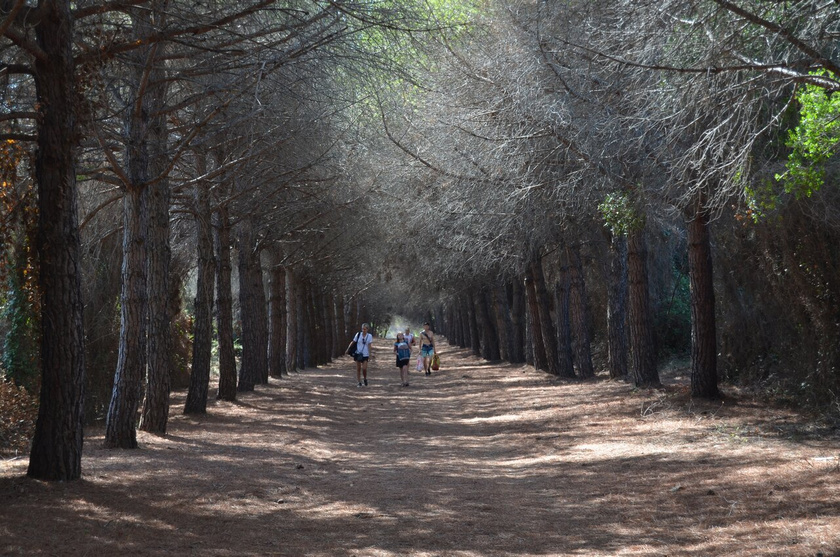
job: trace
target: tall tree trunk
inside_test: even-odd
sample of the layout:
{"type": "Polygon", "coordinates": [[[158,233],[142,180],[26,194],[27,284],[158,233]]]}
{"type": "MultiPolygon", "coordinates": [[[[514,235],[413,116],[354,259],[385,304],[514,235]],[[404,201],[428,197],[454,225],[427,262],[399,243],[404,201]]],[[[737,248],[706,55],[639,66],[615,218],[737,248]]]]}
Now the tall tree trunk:
{"type": "Polygon", "coordinates": [[[125,192],[123,208],[123,256],[121,276],[120,313],[120,334],[117,365],[110,404],[106,417],[106,428],[104,446],[108,448],[136,448],[136,416],[140,400],[142,381],[146,365],[146,321],[147,297],[145,229],[145,195],[138,188],[132,188],[125,192]]]}
{"type": "Polygon", "coordinates": [[[39,109],[37,149],[35,170],[38,187],[38,229],[37,244],[41,301],[41,363],[42,380],[40,404],[27,475],[41,480],[68,481],[80,478],[83,434],[84,387],[85,383],[83,305],[81,294],[79,265],[80,245],[77,217],[77,201],[75,155],[77,145],[75,73],[73,50],[73,21],[69,0],[41,0],[39,7],[42,18],[34,30],[37,42],[46,55],[34,61],[35,86],[39,109]]]}
{"type": "Polygon", "coordinates": [[[462,294],[459,298],[459,310],[461,322],[462,337],[459,347],[464,349],[472,346],[471,333],[469,317],[469,311],[467,305],[467,296],[462,294]]]}
{"type": "Polygon", "coordinates": [[[483,288],[477,296],[477,305],[482,326],[482,356],[485,360],[492,361],[496,361],[500,360],[499,337],[497,324],[495,315],[492,308],[490,297],[486,288],[483,288]]]}
{"type": "MultiPolygon", "coordinates": [[[[193,326],[193,349],[190,382],[184,410],[184,414],[205,413],[209,390],[212,344],[212,325],[216,264],[213,253],[212,215],[208,198],[207,185],[199,183],[195,188],[195,221],[197,257],[198,264],[195,303],[195,316],[193,326]]],[[[204,157],[200,154],[199,159],[204,157]]]]}
{"type": "Polygon", "coordinates": [[[525,363],[526,359],[525,350],[526,340],[525,336],[527,324],[526,315],[525,291],[524,290],[523,280],[521,277],[512,281],[509,285],[509,296],[511,312],[511,361],[513,363],[525,363]]]}
{"type": "Polygon", "coordinates": [[[214,245],[216,256],[217,290],[217,308],[216,312],[219,358],[219,384],[217,398],[223,400],[232,401],[236,400],[237,384],[237,375],[233,331],[233,317],[231,247],[231,225],[226,207],[220,207],[216,213],[216,225],[214,229],[214,245]]]}
{"type": "Polygon", "coordinates": [[[481,356],[481,339],[480,330],[478,324],[478,318],[476,308],[476,301],[473,292],[468,292],[467,297],[468,302],[467,306],[469,314],[469,321],[471,344],[471,350],[473,355],[477,356],[481,356]]]}
{"type": "Polygon", "coordinates": [[[715,305],[713,278],[713,268],[708,223],[708,214],[702,206],[702,201],[698,201],[693,219],[688,224],[689,270],[691,293],[691,314],[692,336],[691,354],[692,358],[691,375],[691,390],[692,396],[710,399],[719,397],[716,355],[717,351],[716,338],[715,305]]]}
{"type": "Polygon", "coordinates": [[[511,325],[510,312],[507,303],[507,297],[503,285],[497,285],[493,288],[491,301],[493,314],[495,318],[499,341],[499,358],[506,361],[512,361],[511,325]]]}
{"type": "Polygon", "coordinates": [[[336,327],[335,299],[332,292],[327,292],[324,294],[325,316],[325,328],[329,341],[327,345],[328,349],[328,358],[326,363],[330,362],[336,357],[340,355],[340,350],[339,346],[340,342],[336,327]]]}
{"type": "Polygon", "coordinates": [[[287,372],[297,371],[297,289],[295,272],[290,268],[286,268],[286,292],[287,314],[286,343],[286,364],[287,372]]]}
{"type": "Polygon", "coordinates": [[[339,357],[344,354],[344,350],[349,343],[346,332],[346,328],[344,308],[346,303],[345,299],[343,295],[338,295],[335,299],[335,306],[334,310],[336,319],[337,350],[334,357],[339,357]]]}
{"type": "Polygon", "coordinates": [[[611,379],[626,379],[628,370],[628,344],[626,327],[628,286],[627,281],[627,248],[626,237],[611,235],[609,239],[609,266],[608,305],[607,326],[608,332],[609,371],[611,379]]]}
{"type": "MultiPolygon", "coordinates": [[[[532,267],[530,264],[524,278],[527,301],[529,309],[527,319],[531,347],[530,354],[535,368],[539,370],[548,371],[549,367],[548,361],[544,344],[544,337],[541,325],[539,311],[539,307],[532,267]]],[[[526,352],[526,360],[528,355],[526,352]]]]}
{"type": "Polygon", "coordinates": [[[242,358],[239,377],[238,390],[242,392],[254,390],[255,385],[266,382],[268,377],[267,358],[267,317],[259,250],[250,219],[244,219],[240,225],[238,244],[240,314],[242,334],[242,358]]]}
{"type": "Polygon", "coordinates": [[[570,268],[570,319],[573,331],[573,337],[574,359],[577,366],[579,376],[584,379],[595,377],[591,354],[590,319],[582,261],[579,248],[576,246],[572,248],[567,246],[566,250],[570,268]]]}
{"type": "Polygon", "coordinates": [[[274,258],[269,275],[269,332],[268,355],[269,376],[281,379],[286,367],[286,325],[285,321],[286,313],[286,283],[285,270],[279,262],[279,257],[274,258]]]}
{"type": "Polygon", "coordinates": [[[543,337],[543,343],[549,372],[555,375],[560,375],[558,349],[556,342],[556,334],[550,311],[550,304],[541,261],[535,258],[532,262],[531,265],[540,323],[540,327],[543,337]]]}
{"type": "MultiPolygon", "coordinates": [[[[171,259],[170,236],[170,186],[168,178],[164,176],[168,165],[168,131],[162,111],[167,90],[166,76],[159,62],[151,72],[148,93],[151,97],[154,116],[150,119],[150,169],[152,177],[157,180],[148,187],[148,216],[149,220],[147,249],[149,322],[148,339],[148,363],[146,389],[141,415],[140,430],[165,435],[168,421],[170,392],[171,388],[173,336],[172,323],[174,315],[170,293],[170,265],[171,259]]],[[[159,45],[157,59],[163,54],[164,45],[159,45]]],[[[161,6],[155,1],[154,10],[160,13],[161,6]]]]}
{"type": "Polygon", "coordinates": [[[298,364],[301,369],[308,369],[312,364],[310,338],[310,328],[312,324],[312,320],[310,300],[310,284],[308,280],[298,280],[298,364]]]}
{"type": "Polygon", "coordinates": [[[628,271],[629,293],[629,314],[630,336],[632,359],[632,371],[635,386],[643,388],[654,387],[661,385],[656,364],[656,359],[649,305],[649,291],[647,267],[647,255],[643,229],[630,231],[628,238],[628,271]]]}
{"type": "Polygon", "coordinates": [[[297,320],[295,324],[296,329],[297,363],[297,368],[305,371],[308,358],[305,341],[308,324],[306,303],[305,302],[307,294],[307,282],[298,277],[295,290],[295,298],[297,320]]]}
{"type": "Polygon", "coordinates": [[[559,270],[559,278],[555,286],[555,293],[557,324],[557,340],[559,373],[561,377],[571,378],[575,377],[570,314],[570,279],[568,266],[562,264],[559,270]]]}
{"type": "MultiPolygon", "coordinates": [[[[147,246],[150,157],[150,145],[153,141],[152,132],[152,116],[159,113],[164,97],[152,93],[163,85],[154,83],[151,91],[147,86],[154,71],[154,66],[158,44],[150,44],[136,49],[130,55],[133,73],[129,79],[129,102],[126,112],[127,137],[125,158],[126,174],[129,180],[124,199],[124,229],[121,306],[120,347],[112,397],[106,420],[105,446],[112,448],[136,448],[136,414],[138,410],[147,361],[148,306],[147,263],[147,246]]],[[[133,37],[138,38],[147,37],[152,31],[151,13],[147,9],[131,8],[129,12],[133,26],[133,37]]]]}

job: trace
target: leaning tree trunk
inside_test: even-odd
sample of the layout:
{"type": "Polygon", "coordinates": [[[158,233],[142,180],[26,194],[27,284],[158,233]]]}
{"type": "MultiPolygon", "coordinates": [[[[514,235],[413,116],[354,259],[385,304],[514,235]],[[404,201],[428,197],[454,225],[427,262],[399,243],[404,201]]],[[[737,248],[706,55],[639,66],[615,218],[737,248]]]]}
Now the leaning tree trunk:
{"type": "Polygon", "coordinates": [[[241,222],[238,245],[239,259],[238,257],[240,313],[242,336],[242,358],[239,376],[238,390],[241,392],[254,390],[255,385],[267,381],[268,374],[267,363],[267,319],[260,261],[260,253],[253,232],[252,223],[248,218],[241,222]]]}
{"type": "Polygon", "coordinates": [[[42,0],[39,4],[42,18],[34,30],[36,39],[45,56],[34,60],[34,75],[39,112],[35,172],[38,189],[38,227],[37,244],[41,301],[41,363],[42,381],[39,410],[27,474],[35,479],[64,481],[80,479],[83,442],[84,387],[85,383],[83,309],[79,267],[80,241],[78,228],[75,156],[77,142],[75,72],[73,52],[73,22],[69,0],[42,0]]]}
{"type": "Polygon", "coordinates": [[[285,282],[286,284],[285,270],[278,260],[274,260],[269,275],[269,300],[268,313],[269,327],[268,362],[269,376],[280,379],[285,371],[286,364],[285,359],[285,338],[286,334],[285,325],[286,303],[285,282]]]}
{"type": "Polygon", "coordinates": [[[544,336],[542,331],[539,313],[539,304],[536,291],[532,268],[529,264],[529,266],[524,279],[528,308],[527,322],[528,326],[527,331],[530,338],[531,351],[526,352],[526,362],[529,354],[532,359],[534,367],[539,370],[547,371],[549,367],[544,342],[544,336]]]}
{"type": "Polygon", "coordinates": [[[582,262],[579,247],[571,248],[567,247],[567,256],[569,260],[570,280],[570,319],[573,331],[574,341],[573,345],[575,360],[580,378],[591,378],[595,376],[591,354],[590,319],[582,262]]]}
{"type": "Polygon", "coordinates": [[[535,258],[531,263],[532,274],[534,281],[534,285],[541,331],[543,336],[543,342],[546,358],[547,368],[550,374],[560,375],[558,348],[556,341],[556,334],[550,311],[550,304],[541,261],[535,258]]]}
{"type": "Polygon", "coordinates": [[[626,326],[627,312],[627,245],[625,236],[612,235],[609,239],[609,261],[608,310],[607,321],[609,364],[610,379],[626,379],[628,370],[628,346],[626,326]]]}
{"type": "Polygon", "coordinates": [[[220,207],[216,213],[216,225],[214,229],[214,246],[216,257],[217,291],[217,306],[216,315],[219,357],[219,384],[217,398],[223,400],[232,401],[236,400],[237,384],[237,375],[233,334],[233,308],[231,275],[232,271],[231,258],[231,226],[226,207],[220,207]]]}
{"type": "Polygon", "coordinates": [[[144,198],[142,191],[133,187],[124,194],[123,257],[121,276],[120,313],[120,333],[117,365],[110,404],[106,417],[105,448],[136,448],[136,416],[140,400],[142,381],[146,365],[146,333],[147,286],[145,261],[146,257],[144,223],[145,219],[144,198]]]}
{"type": "Polygon", "coordinates": [[[555,286],[555,295],[557,322],[557,340],[559,373],[561,377],[571,378],[575,377],[570,314],[570,279],[568,267],[562,264],[559,271],[559,278],[555,286]]]}
{"type": "Polygon", "coordinates": [[[637,229],[630,232],[628,236],[628,271],[629,293],[629,313],[630,337],[632,357],[632,371],[635,385],[642,388],[655,387],[661,385],[656,365],[656,359],[649,305],[649,295],[646,248],[643,229],[637,229]]]}
{"type": "Polygon", "coordinates": [[[689,269],[691,292],[691,314],[692,336],[691,354],[692,358],[691,373],[691,395],[703,398],[715,398],[719,396],[717,370],[717,358],[714,287],[713,286],[713,269],[708,224],[708,214],[698,201],[694,217],[688,225],[689,269]]]}
{"type": "Polygon", "coordinates": [[[297,371],[297,288],[295,272],[290,268],[286,268],[286,301],[287,305],[286,312],[287,317],[286,338],[286,366],[287,372],[297,371]]]}
{"type": "Polygon", "coordinates": [[[207,185],[199,183],[195,188],[195,215],[197,258],[198,262],[193,330],[193,352],[189,387],[184,410],[184,414],[205,413],[209,391],[212,345],[212,323],[216,264],[213,255],[212,215],[208,198],[207,185]]]}
{"type": "MultiPolygon", "coordinates": [[[[125,162],[129,183],[125,184],[122,276],[120,338],[118,359],[111,401],[106,418],[105,446],[111,448],[136,448],[136,419],[147,361],[147,348],[148,290],[146,274],[149,182],[150,161],[151,119],[160,109],[152,104],[156,97],[145,90],[149,77],[147,73],[154,63],[157,44],[139,47],[131,54],[133,73],[130,78],[128,99],[132,99],[127,111],[127,131],[125,162]]],[[[151,31],[151,17],[145,9],[132,8],[130,12],[134,37],[146,37],[151,31]]]]}

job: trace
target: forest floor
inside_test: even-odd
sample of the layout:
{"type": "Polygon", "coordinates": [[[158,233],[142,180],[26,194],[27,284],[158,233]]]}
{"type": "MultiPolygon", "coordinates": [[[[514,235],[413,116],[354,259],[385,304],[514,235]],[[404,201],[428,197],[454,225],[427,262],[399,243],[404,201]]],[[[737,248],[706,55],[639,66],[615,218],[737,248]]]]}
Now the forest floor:
{"type": "Polygon", "coordinates": [[[796,413],[764,405],[728,388],[724,401],[697,404],[687,397],[685,369],[662,374],[669,385],[663,390],[635,391],[628,384],[608,381],[561,382],[530,367],[492,364],[448,346],[442,351],[443,369],[429,377],[411,371],[411,387],[402,388],[387,341],[380,340],[367,388],[357,388],[353,363],[347,356],[324,368],[301,371],[242,395],[236,403],[212,401],[205,416],[182,416],[184,392],[175,392],[168,436],[139,435],[140,450],[104,450],[102,430],[88,430],[80,482],[47,483],[25,479],[26,459],[0,461],[0,554],[4,555],[417,556],[653,555],[752,556],[840,556],[840,437],[835,429],[822,430],[796,413]]]}

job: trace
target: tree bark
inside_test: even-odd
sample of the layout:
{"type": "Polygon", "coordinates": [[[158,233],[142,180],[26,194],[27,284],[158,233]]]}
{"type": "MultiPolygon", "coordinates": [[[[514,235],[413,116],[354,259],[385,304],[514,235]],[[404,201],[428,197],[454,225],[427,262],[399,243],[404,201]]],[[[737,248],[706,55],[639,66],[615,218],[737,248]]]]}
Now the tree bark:
{"type": "Polygon", "coordinates": [[[510,361],[513,363],[526,363],[525,347],[526,343],[526,313],[525,292],[522,278],[512,281],[509,285],[509,301],[511,310],[510,314],[511,320],[511,357],[510,361]]]}
{"type": "Polygon", "coordinates": [[[595,376],[591,354],[590,319],[582,261],[578,247],[571,248],[567,246],[567,255],[570,266],[570,319],[573,331],[573,339],[574,359],[577,366],[578,374],[581,378],[587,379],[595,376]]]}
{"type": "Polygon", "coordinates": [[[336,319],[336,329],[337,345],[335,357],[339,357],[343,355],[346,347],[350,342],[347,336],[344,309],[346,303],[343,295],[338,295],[335,299],[335,306],[334,310],[336,319]]]}
{"type": "Polygon", "coordinates": [[[472,354],[476,356],[481,356],[481,338],[478,323],[478,318],[476,310],[476,302],[475,297],[472,292],[467,294],[467,305],[469,318],[469,322],[472,354]]]}
{"type": "Polygon", "coordinates": [[[239,376],[238,391],[242,392],[254,390],[255,385],[267,382],[268,375],[267,352],[267,316],[259,251],[250,219],[245,218],[240,225],[238,244],[238,253],[240,315],[242,334],[242,358],[239,376]]]}
{"type": "Polygon", "coordinates": [[[534,285],[539,319],[546,359],[547,369],[551,374],[560,375],[558,348],[556,341],[556,333],[550,311],[550,304],[542,266],[540,259],[534,259],[531,263],[532,274],[534,281],[534,285]]]}
{"type": "Polygon", "coordinates": [[[643,388],[654,387],[661,385],[656,364],[656,359],[649,305],[649,292],[647,266],[647,255],[643,229],[630,231],[628,238],[628,271],[629,293],[629,313],[630,337],[632,357],[632,371],[635,386],[643,388]]]}
{"type": "MultiPolygon", "coordinates": [[[[148,307],[147,260],[147,247],[150,159],[149,147],[152,139],[151,135],[152,117],[161,109],[152,102],[164,102],[162,97],[157,98],[144,88],[154,62],[157,45],[147,45],[136,49],[130,56],[133,70],[128,82],[127,131],[125,162],[129,183],[125,185],[122,276],[120,340],[118,361],[111,401],[106,418],[105,446],[111,448],[136,448],[136,419],[147,362],[148,307]]],[[[145,37],[151,32],[151,14],[145,9],[131,8],[129,12],[132,21],[134,38],[145,37]]]]}
{"type": "Polygon", "coordinates": [[[507,305],[507,297],[503,285],[497,285],[493,288],[491,301],[493,314],[495,319],[499,342],[499,356],[501,360],[510,361],[512,352],[510,311],[507,305]]]}
{"type": "Polygon", "coordinates": [[[702,203],[698,201],[696,211],[693,218],[688,225],[689,269],[691,300],[691,314],[692,336],[691,355],[692,359],[691,374],[691,390],[692,396],[709,399],[717,398],[721,395],[718,389],[715,308],[712,259],[708,223],[708,213],[702,208],[702,203]]]}
{"type": "Polygon", "coordinates": [[[214,228],[214,249],[216,256],[217,292],[216,315],[219,357],[219,384],[217,398],[223,400],[232,401],[236,400],[237,384],[237,375],[233,331],[233,317],[231,247],[231,226],[226,206],[216,210],[216,224],[214,228]]]}
{"type": "Polygon", "coordinates": [[[335,298],[332,292],[325,292],[324,296],[325,314],[325,330],[329,338],[328,349],[328,356],[327,363],[331,362],[334,358],[340,356],[340,338],[337,333],[336,326],[335,298]]]}
{"type": "Polygon", "coordinates": [[[279,256],[273,263],[269,275],[269,331],[268,358],[269,376],[277,378],[281,378],[286,369],[286,279],[284,267],[279,264],[279,256]]]}
{"type": "Polygon", "coordinates": [[[184,410],[184,414],[205,413],[209,391],[212,344],[212,325],[216,264],[213,253],[212,215],[208,198],[207,185],[199,183],[195,188],[195,225],[197,256],[197,272],[196,293],[194,305],[195,316],[193,326],[193,349],[190,382],[184,410]]]}
{"type": "Polygon", "coordinates": [[[467,305],[467,296],[462,294],[459,298],[459,311],[461,323],[461,329],[462,333],[461,340],[459,347],[465,349],[472,346],[471,331],[469,324],[469,311],[467,305]]]}
{"type": "Polygon", "coordinates": [[[35,173],[38,186],[38,228],[37,245],[41,302],[41,363],[42,380],[39,411],[31,450],[27,475],[40,480],[65,481],[80,479],[81,473],[85,373],[83,311],[79,270],[80,241],[78,228],[75,154],[77,146],[75,72],[73,53],[73,21],[69,0],[43,0],[38,4],[43,17],[35,29],[36,41],[46,56],[34,62],[35,84],[39,110],[35,173]]]}
{"type": "Polygon", "coordinates": [[[492,361],[496,361],[500,360],[499,341],[495,316],[492,312],[490,301],[486,287],[479,292],[476,298],[476,306],[478,310],[479,319],[481,323],[481,355],[485,360],[492,361]]]}
{"type": "Polygon", "coordinates": [[[628,292],[627,275],[627,246],[626,237],[612,235],[609,239],[609,259],[608,312],[607,319],[609,363],[610,379],[626,379],[628,371],[628,346],[626,325],[627,313],[627,296],[628,292]]]}
{"type": "Polygon", "coordinates": [[[294,272],[291,268],[286,268],[286,292],[287,314],[286,343],[286,364],[287,372],[297,371],[297,309],[296,276],[294,272]]]}
{"type": "Polygon", "coordinates": [[[562,265],[559,270],[559,278],[555,286],[555,293],[557,324],[557,337],[559,373],[561,377],[571,378],[575,377],[570,314],[570,275],[568,266],[562,265]]]}
{"type": "MultiPolygon", "coordinates": [[[[529,310],[527,315],[528,331],[530,337],[531,345],[530,355],[533,361],[534,367],[539,370],[548,371],[549,367],[548,361],[544,344],[544,338],[539,313],[539,306],[533,274],[532,266],[530,264],[524,278],[527,301],[529,310]]],[[[528,355],[526,352],[526,360],[528,355]]]]}
{"type": "Polygon", "coordinates": [[[148,187],[148,239],[147,246],[149,323],[148,336],[148,364],[146,388],[139,429],[161,435],[166,433],[169,411],[169,400],[171,387],[173,338],[172,323],[174,316],[170,293],[170,268],[171,258],[170,235],[170,185],[168,179],[160,176],[166,171],[168,156],[166,123],[160,109],[163,105],[167,87],[164,72],[155,69],[151,75],[152,84],[148,93],[152,96],[152,106],[157,107],[150,123],[150,169],[153,177],[159,178],[157,182],[148,187]]]}
{"type": "Polygon", "coordinates": [[[142,381],[146,365],[146,337],[147,281],[145,264],[146,254],[144,222],[145,204],[143,192],[136,188],[132,188],[124,194],[123,214],[123,258],[121,276],[120,313],[120,334],[117,365],[111,399],[106,417],[105,448],[136,448],[136,416],[140,400],[142,381]]]}

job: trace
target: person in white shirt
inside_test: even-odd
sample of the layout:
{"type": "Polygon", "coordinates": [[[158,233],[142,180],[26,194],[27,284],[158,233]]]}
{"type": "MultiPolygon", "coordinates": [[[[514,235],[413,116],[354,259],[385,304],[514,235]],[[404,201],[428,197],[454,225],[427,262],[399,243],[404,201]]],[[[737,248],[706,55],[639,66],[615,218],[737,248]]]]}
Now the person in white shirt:
{"type": "Polygon", "coordinates": [[[358,387],[367,386],[368,382],[367,377],[368,363],[370,356],[370,347],[373,339],[372,335],[368,332],[369,327],[367,323],[363,323],[361,331],[355,334],[353,340],[348,347],[354,342],[356,343],[356,352],[353,359],[356,361],[358,387]]]}
{"type": "Polygon", "coordinates": [[[405,329],[404,336],[405,342],[410,346],[408,347],[413,347],[415,344],[415,338],[411,331],[410,327],[406,327],[405,329]]]}

